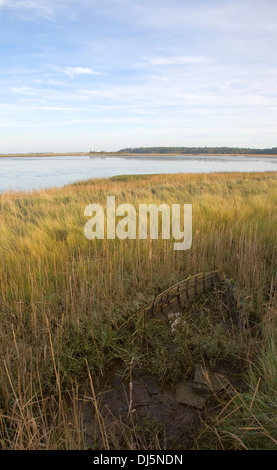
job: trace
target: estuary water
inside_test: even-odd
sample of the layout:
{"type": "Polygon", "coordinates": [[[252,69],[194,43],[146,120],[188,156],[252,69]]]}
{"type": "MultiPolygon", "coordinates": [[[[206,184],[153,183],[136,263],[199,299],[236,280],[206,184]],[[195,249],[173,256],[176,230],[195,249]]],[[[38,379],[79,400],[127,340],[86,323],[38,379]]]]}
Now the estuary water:
{"type": "Polygon", "coordinates": [[[144,174],[185,173],[235,172],[254,172],[277,171],[277,157],[254,157],[221,155],[215,156],[167,156],[152,156],[100,157],[78,156],[26,157],[0,157],[0,191],[11,190],[32,190],[60,186],[86,179],[108,177],[119,175],[144,174]]]}

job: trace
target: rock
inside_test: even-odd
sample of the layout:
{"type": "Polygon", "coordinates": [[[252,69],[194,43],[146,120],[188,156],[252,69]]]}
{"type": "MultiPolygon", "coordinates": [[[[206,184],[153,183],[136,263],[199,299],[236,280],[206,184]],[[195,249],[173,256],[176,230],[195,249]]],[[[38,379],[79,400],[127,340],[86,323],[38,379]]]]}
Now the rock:
{"type": "Polygon", "coordinates": [[[189,381],[185,382],[182,382],[177,385],[176,390],[176,399],[177,403],[181,403],[190,406],[200,409],[203,409],[204,406],[206,401],[206,397],[200,395],[193,390],[193,381],[189,381]]]}
{"type": "Polygon", "coordinates": [[[196,393],[201,394],[215,393],[227,388],[230,382],[221,374],[217,373],[210,373],[205,367],[201,365],[197,365],[195,371],[193,385],[193,389],[196,393]]]}
{"type": "Polygon", "coordinates": [[[203,384],[207,384],[209,380],[209,375],[207,370],[204,366],[200,365],[196,365],[195,369],[194,378],[194,382],[197,383],[203,384]]]}
{"type": "Polygon", "coordinates": [[[192,385],[193,391],[198,394],[201,395],[208,395],[210,392],[211,391],[208,385],[207,384],[197,383],[193,382],[192,385]]]}

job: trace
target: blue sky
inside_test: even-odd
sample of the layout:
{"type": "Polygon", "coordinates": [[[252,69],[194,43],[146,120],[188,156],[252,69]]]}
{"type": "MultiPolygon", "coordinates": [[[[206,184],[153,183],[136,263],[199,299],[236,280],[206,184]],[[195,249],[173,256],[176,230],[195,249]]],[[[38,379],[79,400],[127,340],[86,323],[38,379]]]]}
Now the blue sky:
{"type": "Polygon", "coordinates": [[[277,0],[40,0],[0,0],[0,152],[116,150],[124,147],[147,146],[220,146],[277,147],[277,0]]]}

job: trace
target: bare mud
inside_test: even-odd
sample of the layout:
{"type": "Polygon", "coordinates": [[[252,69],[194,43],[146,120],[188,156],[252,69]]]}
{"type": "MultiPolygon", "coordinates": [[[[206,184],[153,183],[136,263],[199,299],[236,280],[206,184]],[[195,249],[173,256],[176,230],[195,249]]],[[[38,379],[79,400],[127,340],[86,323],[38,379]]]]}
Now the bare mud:
{"type": "Polygon", "coordinates": [[[188,444],[192,427],[199,425],[200,420],[199,411],[191,407],[178,403],[175,396],[175,388],[164,387],[153,378],[139,370],[134,371],[132,381],[122,378],[122,367],[117,366],[114,372],[108,374],[108,380],[98,385],[99,393],[96,389],[97,399],[97,405],[100,418],[100,424],[97,415],[96,408],[94,402],[89,402],[84,405],[84,423],[87,445],[96,448],[104,448],[105,443],[102,434],[109,436],[122,432],[123,423],[129,427],[141,422],[144,426],[154,423],[158,424],[161,446],[165,443],[170,448],[182,447],[188,444]]]}

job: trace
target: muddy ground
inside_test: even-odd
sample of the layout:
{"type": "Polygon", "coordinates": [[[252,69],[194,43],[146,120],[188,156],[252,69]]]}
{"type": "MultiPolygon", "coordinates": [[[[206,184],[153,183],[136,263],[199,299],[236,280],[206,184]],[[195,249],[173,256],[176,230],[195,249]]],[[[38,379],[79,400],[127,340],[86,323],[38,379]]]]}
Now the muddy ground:
{"type": "MultiPolygon", "coordinates": [[[[203,335],[199,344],[190,343],[191,352],[198,350],[203,351],[201,362],[195,362],[189,373],[183,375],[177,383],[163,381],[152,371],[147,370],[137,364],[125,364],[119,360],[112,365],[102,378],[97,381],[92,380],[91,387],[81,405],[86,447],[94,449],[117,448],[184,449],[193,447],[193,433],[212,411],[232,395],[232,383],[234,383],[232,360],[221,362],[226,346],[216,346],[215,352],[217,364],[211,368],[211,357],[207,355],[207,343],[214,340],[214,325],[224,325],[219,338],[220,343],[223,337],[228,347],[230,341],[231,348],[241,340],[241,309],[232,290],[230,295],[230,285],[225,283],[223,289],[214,291],[210,294],[210,298],[204,297],[198,303],[194,303],[181,313],[170,314],[164,319],[173,342],[165,345],[169,359],[176,355],[176,330],[192,322],[192,336],[197,333],[201,320],[203,327],[203,335]],[[198,314],[204,307],[204,316],[198,318],[198,314]],[[234,319],[238,326],[234,329],[234,319]],[[223,349],[219,355],[219,347],[223,349]]],[[[185,330],[181,341],[186,341],[189,330],[185,330]]]]}

